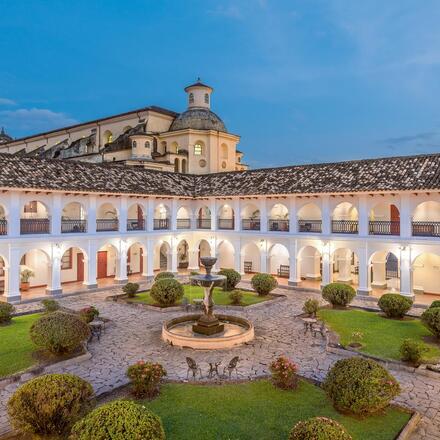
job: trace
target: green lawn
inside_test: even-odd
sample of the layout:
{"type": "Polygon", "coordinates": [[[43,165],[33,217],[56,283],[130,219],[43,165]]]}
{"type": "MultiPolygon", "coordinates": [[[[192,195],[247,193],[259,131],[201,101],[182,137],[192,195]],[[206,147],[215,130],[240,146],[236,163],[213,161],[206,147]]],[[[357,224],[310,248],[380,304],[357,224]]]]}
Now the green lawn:
{"type": "MultiPolygon", "coordinates": [[[[322,309],[318,313],[319,318],[323,319],[333,331],[339,334],[341,345],[348,345],[351,341],[351,334],[355,331],[360,331],[364,334],[362,342],[363,346],[360,351],[383,358],[399,360],[399,349],[404,339],[410,338],[422,341],[424,336],[430,336],[430,332],[425,328],[419,319],[412,319],[398,320],[386,318],[377,313],[358,310],[344,310],[322,309]]],[[[430,350],[425,356],[425,360],[432,360],[440,356],[440,349],[439,345],[428,344],[430,350]]]]}
{"type": "Polygon", "coordinates": [[[302,380],[299,389],[292,391],[277,390],[267,379],[235,385],[209,385],[167,384],[163,386],[160,396],[152,401],[141,402],[162,418],[167,439],[180,440],[202,439],[207,440],[286,440],[292,427],[297,421],[316,416],[325,416],[335,419],[344,425],[355,440],[393,440],[410,418],[410,414],[399,409],[390,407],[383,414],[363,419],[358,419],[342,415],[336,412],[324,393],[320,388],[302,380]]]}
{"type": "MultiPolygon", "coordinates": [[[[270,296],[259,296],[252,292],[243,291],[242,305],[249,305],[259,303],[267,300],[271,298],[270,296]]],[[[190,301],[203,298],[203,289],[198,286],[184,285],[185,296],[190,301]]],[[[227,292],[220,288],[215,288],[213,294],[213,300],[216,305],[230,305],[231,303],[227,292]]],[[[148,290],[137,294],[135,298],[130,300],[130,301],[148,304],[152,305],[157,303],[151,298],[148,290]]]]}
{"type": "Polygon", "coordinates": [[[32,357],[32,353],[36,348],[29,338],[29,330],[33,322],[37,320],[42,315],[38,314],[32,314],[13,318],[10,325],[4,326],[0,326],[0,377],[14,373],[29,367],[36,362],[32,357]]]}

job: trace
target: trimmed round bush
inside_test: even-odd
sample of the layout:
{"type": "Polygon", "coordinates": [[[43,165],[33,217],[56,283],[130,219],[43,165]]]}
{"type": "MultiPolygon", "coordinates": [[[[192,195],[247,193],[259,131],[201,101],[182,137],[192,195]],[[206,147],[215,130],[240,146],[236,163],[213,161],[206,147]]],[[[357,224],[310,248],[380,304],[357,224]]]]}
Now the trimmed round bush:
{"type": "Polygon", "coordinates": [[[184,295],[184,288],[176,279],[172,278],[163,278],[155,282],[150,290],[150,294],[153,299],[162,306],[169,306],[174,305],[177,301],[181,300],[184,295]]]}
{"type": "Polygon", "coordinates": [[[60,309],[60,305],[59,305],[58,301],[57,301],[53,299],[43,299],[41,302],[44,308],[44,310],[46,313],[50,313],[56,311],[60,309]]]}
{"type": "Polygon", "coordinates": [[[349,413],[357,415],[367,415],[375,413],[383,409],[389,405],[390,401],[400,393],[400,387],[397,381],[386,369],[376,362],[370,359],[366,359],[359,357],[354,357],[337,361],[331,369],[324,382],[323,387],[332,401],[336,409],[343,413],[349,413]]]}
{"type": "Polygon", "coordinates": [[[422,313],[421,318],[424,325],[430,330],[432,334],[438,338],[440,338],[440,307],[430,307],[422,313]]]}
{"type": "Polygon", "coordinates": [[[226,269],[222,269],[217,273],[220,275],[226,276],[226,280],[224,286],[225,290],[229,291],[233,290],[236,286],[241,280],[241,276],[238,272],[233,269],[229,269],[225,268],[226,269]]]}
{"type": "Polygon", "coordinates": [[[319,301],[313,298],[308,298],[305,302],[302,309],[304,313],[305,313],[311,316],[315,316],[318,311],[319,307],[319,301]]]}
{"type": "Polygon", "coordinates": [[[275,277],[269,274],[263,273],[258,273],[253,276],[251,280],[251,284],[254,290],[260,295],[267,295],[279,285],[275,277]]]}
{"type": "Polygon", "coordinates": [[[8,411],[13,428],[24,434],[31,434],[35,436],[58,436],[68,433],[72,425],[89,411],[94,405],[94,393],[91,385],[79,377],[69,374],[48,374],[33,379],[20,386],[8,401],[8,411]]]}
{"type": "Polygon", "coordinates": [[[399,348],[401,360],[413,363],[414,364],[419,364],[422,359],[424,354],[429,351],[428,347],[422,342],[411,339],[405,339],[402,343],[400,349],[399,348]]]}
{"type": "Polygon", "coordinates": [[[175,278],[175,276],[172,272],[164,271],[163,272],[159,272],[155,277],[154,280],[157,281],[163,279],[175,278]]]}
{"type": "Polygon", "coordinates": [[[125,294],[130,298],[133,298],[136,294],[138,292],[139,288],[140,287],[138,283],[134,283],[130,282],[124,285],[122,289],[125,294]]]}
{"type": "Polygon", "coordinates": [[[240,305],[242,301],[243,297],[243,292],[240,290],[232,290],[229,294],[229,298],[231,302],[231,304],[236,305],[240,305]]]}
{"type": "Polygon", "coordinates": [[[352,440],[352,438],[343,426],[334,420],[326,417],[315,417],[303,421],[299,421],[292,429],[289,436],[289,440],[352,440]]]}
{"type": "Polygon", "coordinates": [[[411,308],[414,302],[409,298],[397,293],[386,293],[379,298],[378,304],[379,308],[384,312],[387,317],[392,318],[402,318],[411,308]]]}
{"type": "Polygon", "coordinates": [[[433,308],[440,307],[440,300],[434,300],[429,307],[429,308],[433,308]]]}
{"type": "Polygon", "coordinates": [[[70,438],[72,440],[121,440],[125,439],[160,440],[165,440],[165,433],[160,418],[145,407],[130,401],[117,400],[97,408],[90,413],[83,419],[76,423],[73,427],[70,438]]]}
{"type": "Polygon", "coordinates": [[[15,307],[11,304],[10,303],[0,302],[0,325],[2,325],[9,324],[12,318],[13,313],[15,312],[15,307]]]}
{"type": "Polygon", "coordinates": [[[43,316],[33,323],[30,329],[30,337],[33,343],[40,347],[44,348],[55,354],[71,353],[90,337],[90,330],[88,325],[78,315],[57,311],[43,316]]]}
{"type": "Polygon", "coordinates": [[[322,290],[322,297],[333,306],[345,307],[355,298],[356,292],[352,286],[346,284],[340,283],[330,283],[325,286],[322,290]]]}

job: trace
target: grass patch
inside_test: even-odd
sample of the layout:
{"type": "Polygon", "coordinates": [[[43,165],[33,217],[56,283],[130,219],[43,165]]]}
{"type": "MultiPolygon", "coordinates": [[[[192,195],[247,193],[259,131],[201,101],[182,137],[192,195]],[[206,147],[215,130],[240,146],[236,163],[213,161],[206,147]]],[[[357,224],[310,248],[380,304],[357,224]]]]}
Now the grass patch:
{"type": "Polygon", "coordinates": [[[32,357],[32,353],[36,350],[36,346],[31,341],[29,335],[30,326],[42,315],[38,314],[31,314],[23,316],[13,317],[10,325],[0,327],[0,377],[9,375],[27,368],[36,363],[36,360],[32,357]]]}
{"type": "MultiPolygon", "coordinates": [[[[361,331],[363,335],[361,352],[387,359],[400,360],[399,349],[404,339],[409,338],[421,341],[432,335],[424,326],[419,319],[410,319],[398,320],[386,318],[378,313],[358,310],[344,310],[320,309],[318,313],[318,317],[326,322],[330,328],[340,336],[340,341],[343,346],[347,345],[351,342],[351,334],[356,331],[361,331]]],[[[424,357],[424,361],[431,361],[440,357],[440,348],[438,345],[428,344],[429,350],[424,357]]]]}
{"type": "Polygon", "coordinates": [[[362,419],[341,415],[334,408],[322,389],[302,380],[297,390],[285,391],[277,389],[266,379],[242,384],[214,385],[165,384],[158,398],[152,401],[142,401],[148,407],[162,418],[167,438],[175,440],[191,440],[195,439],[216,440],[232,439],[237,440],[286,440],[295,422],[316,416],[325,416],[335,419],[344,425],[355,440],[393,440],[409,419],[410,413],[392,406],[379,415],[362,419]]]}
{"type": "MultiPolygon", "coordinates": [[[[242,305],[246,306],[262,302],[271,299],[271,296],[260,296],[252,292],[242,291],[243,293],[242,305]]],[[[194,299],[202,299],[204,296],[203,289],[199,286],[184,285],[184,295],[190,302],[194,299]]],[[[214,288],[213,295],[213,300],[216,305],[230,305],[229,292],[225,292],[222,288],[214,288]]],[[[149,291],[145,291],[137,294],[135,298],[129,299],[129,301],[151,305],[157,305],[150,295],[149,291]]]]}

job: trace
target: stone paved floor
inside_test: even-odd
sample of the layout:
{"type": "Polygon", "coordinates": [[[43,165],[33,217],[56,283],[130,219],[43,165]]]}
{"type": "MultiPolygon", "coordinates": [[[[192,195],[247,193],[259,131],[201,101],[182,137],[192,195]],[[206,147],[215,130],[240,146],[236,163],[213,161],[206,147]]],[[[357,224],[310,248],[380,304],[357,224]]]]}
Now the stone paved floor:
{"type": "MultiPolygon", "coordinates": [[[[202,366],[205,376],[207,368],[206,360],[214,358],[228,362],[235,354],[240,356],[239,374],[240,378],[251,378],[268,373],[268,365],[278,355],[286,355],[292,359],[300,366],[301,374],[312,379],[322,380],[329,368],[339,357],[326,352],[324,340],[303,334],[302,321],[294,316],[300,314],[302,305],[306,297],[319,296],[309,292],[278,290],[278,293],[286,294],[288,298],[284,301],[227,313],[239,313],[254,321],[256,336],[255,340],[247,345],[224,351],[206,352],[175,348],[165,345],[161,339],[161,325],[164,320],[178,315],[178,312],[160,312],[104,300],[107,296],[120,291],[118,287],[103,291],[64,298],[60,300],[63,305],[75,309],[91,304],[98,306],[102,316],[112,319],[114,323],[107,328],[100,342],[93,342],[89,348],[92,354],[92,358],[79,364],[64,368],[53,368],[57,372],[69,372],[78,375],[91,382],[98,394],[105,393],[126,383],[125,373],[127,366],[140,359],[158,361],[166,367],[169,379],[186,379],[185,356],[189,355],[197,360],[202,366]]],[[[421,412],[423,418],[416,433],[411,438],[415,440],[432,440],[440,438],[440,380],[417,376],[410,373],[399,371],[392,371],[402,385],[403,393],[396,399],[398,403],[421,412]]],[[[18,385],[12,384],[0,391],[0,435],[10,430],[5,409],[7,400],[18,385]]],[[[17,307],[19,311],[30,310],[38,305],[25,304],[17,307]]]]}

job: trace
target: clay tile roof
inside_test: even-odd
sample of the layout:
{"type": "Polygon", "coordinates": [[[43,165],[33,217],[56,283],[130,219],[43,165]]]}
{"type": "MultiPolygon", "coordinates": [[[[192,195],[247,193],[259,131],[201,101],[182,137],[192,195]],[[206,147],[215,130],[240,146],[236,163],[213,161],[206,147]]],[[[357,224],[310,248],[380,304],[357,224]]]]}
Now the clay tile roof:
{"type": "Polygon", "coordinates": [[[110,163],[100,164],[60,160],[51,160],[0,153],[0,188],[24,188],[28,189],[74,191],[155,195],[190,197],[293,194],[346,193],[377,191],[385,192],[402,191],[440,190],[440,154],[432,154],[339,162],[219,173],[206,175],[191,175],[145,169],[141,167],[115,165],[110,163]]]}

